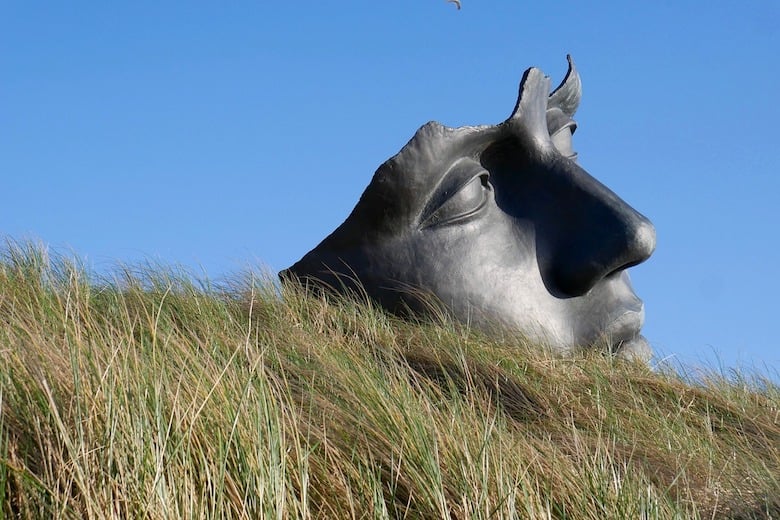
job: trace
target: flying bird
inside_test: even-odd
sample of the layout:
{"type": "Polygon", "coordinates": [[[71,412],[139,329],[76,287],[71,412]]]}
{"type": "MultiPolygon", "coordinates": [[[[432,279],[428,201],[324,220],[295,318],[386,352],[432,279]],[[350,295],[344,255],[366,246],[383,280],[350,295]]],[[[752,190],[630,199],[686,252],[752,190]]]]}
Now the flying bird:
{"type": "Polygon", "coordinates": [[[461,4],[460,0],[447,0],[447,1],[455,4],[458,10],[462,9],[461,8],[461,4]]]}

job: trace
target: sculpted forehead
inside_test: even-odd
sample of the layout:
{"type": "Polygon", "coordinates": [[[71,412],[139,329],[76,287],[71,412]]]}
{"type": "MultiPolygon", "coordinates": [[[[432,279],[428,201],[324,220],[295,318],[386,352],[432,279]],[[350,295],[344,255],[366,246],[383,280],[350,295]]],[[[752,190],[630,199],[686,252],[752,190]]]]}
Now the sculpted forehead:
{"type": "Polygon", "coordinates": [[[350,217],[359,219],[365,224],[364,228],[389,233],[419,225],[419,219],[428,201],[455,162],[465,157],[471,157],[478,161],[480,155],[500,133],[500,126],[470,126],[451,128],[436,122],[429,122],[420,128],[400,152],[380,166],[350,217]]]}

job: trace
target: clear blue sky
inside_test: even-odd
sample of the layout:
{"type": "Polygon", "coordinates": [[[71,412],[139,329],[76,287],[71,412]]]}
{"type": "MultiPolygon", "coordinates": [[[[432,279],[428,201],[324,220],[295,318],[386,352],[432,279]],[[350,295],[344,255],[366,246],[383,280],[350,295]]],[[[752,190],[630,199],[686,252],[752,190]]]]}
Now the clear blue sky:
{"type": "Polygon", "coordinates": [[[775,0],[744,2],[653,1],[549,2],[463,0],[462,11],[444,0],[350,1],[335,2],[2,2],[0,15],[0,235],[41,240],[57,251],[71,251],[100,270],[150,259],[182,265],[217,279],[251,266],[288,267],[346,218],[378,165],[399,150],[421,124],[434,119],[451,126],[502,122],[511,111],[523,69],[538,65],[558,83],[566,69],[565,54],[572,53],[584,82],[575,143],[581,165],[656,223],[658,250],[648,262],[631,270],[635,288],[647,305],[645,334],[657,350],[685,362],[780,368],[778,329],[780,189],[777,133],[780,122],[780,4],[775,0]]]}

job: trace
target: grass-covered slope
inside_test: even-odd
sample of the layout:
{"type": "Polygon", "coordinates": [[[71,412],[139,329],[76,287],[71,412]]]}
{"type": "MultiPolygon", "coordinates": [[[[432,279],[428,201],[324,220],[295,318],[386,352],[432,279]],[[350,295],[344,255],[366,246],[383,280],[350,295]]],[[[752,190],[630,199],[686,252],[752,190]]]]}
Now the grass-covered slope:
{"type": "Polygon", "coordinates": [[[247,279],[228,287],[213,288],[161,270],[119,270],[112,282],[90,279],[90,274],[63,261],[50,262],[40,249],[10,245],[3,250],[0,271],[0,516],[27,518],[627,518],[780,518],[780,388],[761,378],[711,375],[689,378],[596,356],[559,359],[512,338],[492,339],[450,323],[408,324],[367,305],[347,301],[329,302],[288,291],[281,299],[272,285],[247,279]]]}

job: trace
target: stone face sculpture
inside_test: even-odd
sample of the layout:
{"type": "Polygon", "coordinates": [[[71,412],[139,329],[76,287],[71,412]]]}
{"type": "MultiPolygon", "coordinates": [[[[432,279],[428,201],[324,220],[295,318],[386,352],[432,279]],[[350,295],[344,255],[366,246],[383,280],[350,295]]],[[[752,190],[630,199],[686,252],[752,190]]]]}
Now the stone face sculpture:
{"type": "Polygon", "coordinates": [[[655,230],[651,223],[577,164],[570,140],[577,126],[572,118],[581,98],[580,79],[570,58],[569,71],[560,86],[550,94],[550,79],[535,67],[524,72],[517,102],[511,116],[502,124],[450,128],[433,121],[423,125],[399,153],[380,166],[347,220],[298,262],[280,274],[281,278],[342,292],[361,291],[392,312],[425,312],[425,295],[434,295],[459,320],[481,328],[505,327],[564,352],[596,343],[607,344],[617,356],[648,361],[653,351],[639,332],[644,320],[643,302],[633,292],[626,269],[647,259],[655,248],[655,230]]]}

